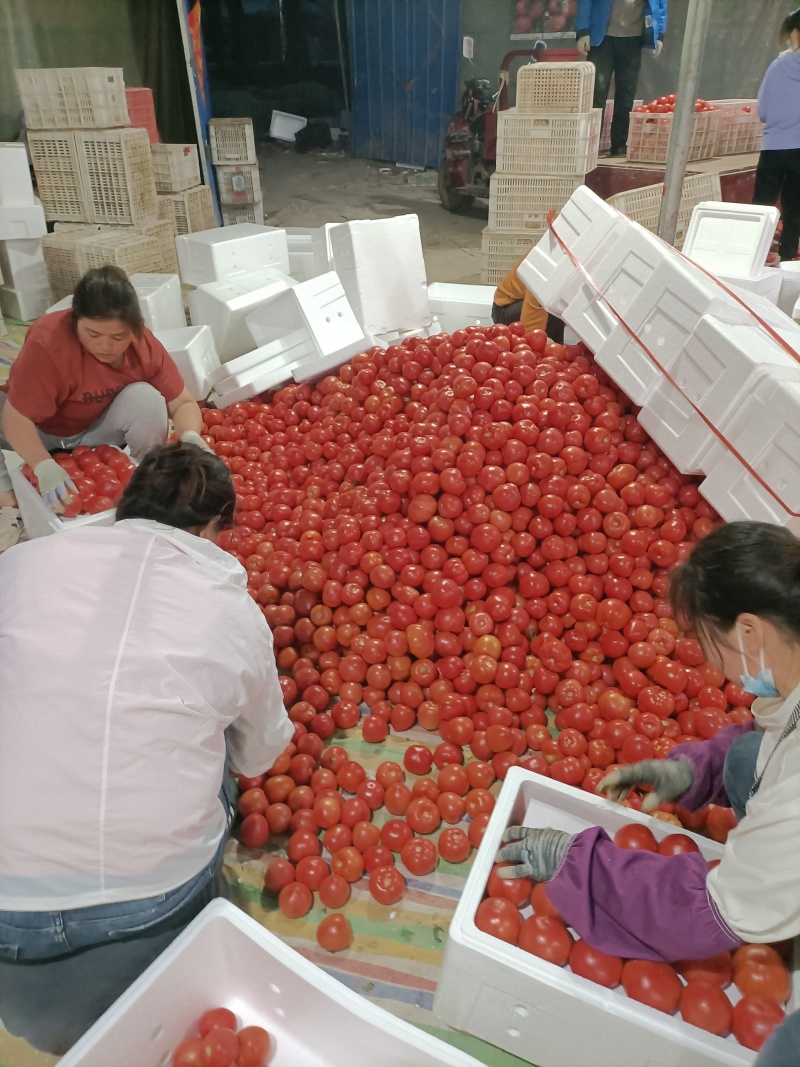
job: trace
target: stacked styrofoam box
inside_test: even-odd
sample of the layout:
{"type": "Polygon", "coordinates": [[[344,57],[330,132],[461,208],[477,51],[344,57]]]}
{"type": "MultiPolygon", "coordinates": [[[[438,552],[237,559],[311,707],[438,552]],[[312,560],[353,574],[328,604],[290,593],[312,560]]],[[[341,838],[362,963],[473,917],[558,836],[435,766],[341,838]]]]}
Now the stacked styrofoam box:
{"type": "Polygon", "coordinates": [[[291,286],[294,282],[285,273],[277,269],[263,269],[242,272],[231,276],[227,281],[217,281],[199,285],[188,293],[189,312],[192,325],[210,325],[220,360],[226,363],[254,350],[256,345],[246,323],[246,317],[263,304],[268,303],[278,293],[291,286]]]}
{"type": "MultiPolygon", "coordinates": [[[[664,190],[664,182],[626,191],[610,196],[607,202],[652,233],[657,233],[664,190]]],[[[676,248],[682,248],[694,208],[703,201],[721,201],[720,178],[718,174],[696,174],[685,177],[682,189],[676,233],[673,243],[676,248]]]]}
{"type": "Polygon", "coordinates": [[[263,205],[252,120],[248,118],[214,119],[209,124],[209,133],[213,163],[215,167],[224,225],[234,225],[243,222],[263,223],[263,205]]]}
{"type": "Polygon", "coordinates": [[[490,179],[488,228],[483,233],[481,278],[484,283],[495,284],[546,230],[549,212],[562,209],[590,169],[597,165],[602,112],[592,109],[595,67],[587,63],[535,63],[518,71],[516,108],[498,114],[497,169],[490,179]]]}
{"type": "Polygon", "coordinates": [[[186,323],[180,279],[176,274],[135,273],[130,275],[130,281],[137,294],[145,323],[152,331],[171,330],[179,330],[186,327],[186,323]]]}
{"type": "MultiPolygon", "coordinates": [[[[621,826],[632,823],[648,827],[659,841],[676,829],[659,820],[514,766],[508,773],[449,928],[444,962],[434,1002],[434,1013],[446,1024],[476,1036],[524,1060],[545,1067],[571,1067],[589,1063],[597,1067],[751,1067],[755,1054],[730,1036],[723,1038],[629,998],[620,986],[611,990],[479,930],[474,919],[507,826],[550,827],[573,834],[599,825],[612,837],[621,826]]],[[[724,847],[702,836],[686,833],[709,861],[720,860],[724,847]]],[[[798,974],[791,1009],[798,1007],[798,974]]],[[[728,990],[733,1000],[741,994],[728,990]]]]}
{"type": "Polygon", "coordinates": [[[41,247],[41,238],[46,232],[43,209],[35,200],[25,146],[20,143],[0,144],[0,275],[0,312],[6,316],[27,321],[42,314],[51,301],[52,297],[41,247]]]}
{"type": "Polygon", "coordinates": [[[182,280],[185,284],[194,286],[227,280],[244,272],[251,272],[264,268],[275,267],[288,274],[290,270],[287,236],[284,230],[252,224],[241,224],[235,227],[215,228],[192,234],[179,236],[176,241],[182,280]]]}
{"type": "Polygon", "coordinates": [[[198,401],[206,399],[211,389],[211,376],[220,366],[212,332],[208,325],[192,326],[185,326],[155,331],[155,336],[164,346],[175,362],[190,393],[198,401]]]}

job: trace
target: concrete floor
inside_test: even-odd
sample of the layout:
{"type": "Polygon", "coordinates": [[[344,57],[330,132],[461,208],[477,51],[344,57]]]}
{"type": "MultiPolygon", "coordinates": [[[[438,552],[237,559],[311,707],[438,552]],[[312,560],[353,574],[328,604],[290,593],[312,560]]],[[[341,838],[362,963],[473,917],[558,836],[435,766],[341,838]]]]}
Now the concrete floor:
{"type": "Polygon", "coordinates": [[[479,283],[481,230],[487,225],[488,201],[477,200],[471,209],[463,215],[450,214],[441,206],[436,188],[436,172],[401,171],[393,165],[353,158],[345,153],[318,153],[298,154],[294,149],[269,142],[259,154],[265,221],[268,225],[315,227],[327,223],[414,213],[419,216],[428,281],[479,283]]]}

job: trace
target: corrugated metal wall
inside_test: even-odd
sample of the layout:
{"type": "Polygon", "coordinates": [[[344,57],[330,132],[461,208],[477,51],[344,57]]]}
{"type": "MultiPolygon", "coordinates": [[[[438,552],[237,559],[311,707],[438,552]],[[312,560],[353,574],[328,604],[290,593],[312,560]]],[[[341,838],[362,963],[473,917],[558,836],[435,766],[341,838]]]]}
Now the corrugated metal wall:
{"type": "Polygon", "coordinates": [[[350,0],[349,15],[353,85],[353,149],[356,156],[437,168],[442,157],[443,133],[457,103],[459,93],[458,72],[460,49],[460,0],[350,0]]]}

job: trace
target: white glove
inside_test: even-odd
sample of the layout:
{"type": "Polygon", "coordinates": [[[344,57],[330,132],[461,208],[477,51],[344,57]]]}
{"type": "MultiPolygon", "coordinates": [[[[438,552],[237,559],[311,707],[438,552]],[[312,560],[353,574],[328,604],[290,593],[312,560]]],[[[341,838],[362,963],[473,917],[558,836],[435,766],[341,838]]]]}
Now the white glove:
{"type": "Polygon", "coordinates": [[[39,463],[34,469],[34,474],[37,479],[40,494],[47,505],[54,513],[59,514],[64,511],[64,506],[69,500],[72,495],[77,493],[77,489],[69,475],[54,459],[50,458],[39,463]]]}
{"type": "Polygon", "coordinates": [[[663,47],[663,40],[658,40],[655,45],[653,49],[650,50],[651,57],[655,58],[659,57],[662,51],[663,47]]]}
{"type": "Polygon", "coordinates": [[[203,439],[202,436],[194,431],[184,431],[180,436],[180,440],[182,443],[194,445],[210,453],[214,452],[203,439]]]}
{"type": "Polygon", "coordinates": [[[607,793],[610,800],[623,800],[631,787],[642,784],[652,785],[653,791],[645,797],[641,809],[646,812],[655,811],[661,804],[673,802],[685,794],[694,782],[694,772],[690,764],[681,758],[661,760],[647,760],[617,768],[601,780],[597,788],[601,792],[607,793]]]}
{"type": "Polygon", "coordinates": [[[588,34],[579,38],[577,42],[577,48],[578,52],[584,55],[588,55],[590,48],[590,38],[588,34]]]}
{"type": "Polygon", "coordinates": [[[547,881],[554,876],[572,840],[572,835],[565,832],[549,828],[532,829],[519,826],[509,826],[503,835],[502,840],[503,847],[498,851],[494,862],[512,862],[515,866],[502,868],[497,872],[499,877],[506,878],[528,877],[536,881],[547,881]]]}

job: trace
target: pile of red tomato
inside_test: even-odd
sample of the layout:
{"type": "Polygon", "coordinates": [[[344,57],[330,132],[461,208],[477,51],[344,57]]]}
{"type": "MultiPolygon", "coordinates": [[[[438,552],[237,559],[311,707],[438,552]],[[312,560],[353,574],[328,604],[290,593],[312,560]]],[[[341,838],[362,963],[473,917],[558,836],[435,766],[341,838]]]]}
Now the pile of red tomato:
{"type": "Polygon", "coordinates": [[[250,1026],[239,1029],[237,1016],[227,1008],[213,1008],[203,1013],[196,1026],[197,1034],[186,1039],[176,1049],[172,1059],[172,1067],[266,1067],[273,1047],[273,1041],[269,1033],[260,1026],[250,1026]]]}
{"type": "MultiPolygon", "coordinates": [[[[669,1014],[679,1013],[685,1021],[723,1038],[732,1032],[738,1043],[757,1051],[785,1016],[783,1007],[791,996],[791,974],[779,951],[768,945],[745,945],[734,953],[724,952],[705,960],[670,963],[622,959],[597,950],[581,939],[576,940],[547,896],[545,883],[533,884],[526,878],[500,878],[496,864],[490,874],[484,897],[476,910],[475,923],[478,929],[558,966],[568,966],[573,973],[611,989],[621,985],[628,997],[669,1014]],[[732,986],[735,1004],[724,991],[732,986]]],[[[647,850],[669,856],[700,851],[695,841],[684,833],[669,834],[659,842],[645,824],[628,823],[619,829],[613,838],[619,848],[647,850]]]]}
{"type": "MultiPolygon", "coordinates": [[[[635,113],[669,114],[674,112],[677,98],[675,94],[670,94],[654,99],[646,104],[638,106],[633,109],[635,113]]],[[[718,107],[701,98],[697,98],[694,109],[696,113],[720,110],[718,107]]],[[[742,109],[749,111],[749,108],[742,109]]]]}
{"type": "MultiPolygon", "coordinates": [[[[57,452],[52,457],[70,477],[78,490],[64,507],[61,518],[72,518],[82,514],[96,514],[115,508],[135,469],[135,465],[127,455],[113,446],[101,445],[95,449],[85,446],[77,446],[71,453],[57,452]]],[[[23,474],[34,487],[38,489],[37,479],[27,463],[23,468],[23,474]]]]}

